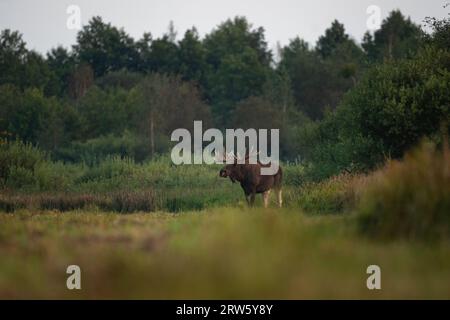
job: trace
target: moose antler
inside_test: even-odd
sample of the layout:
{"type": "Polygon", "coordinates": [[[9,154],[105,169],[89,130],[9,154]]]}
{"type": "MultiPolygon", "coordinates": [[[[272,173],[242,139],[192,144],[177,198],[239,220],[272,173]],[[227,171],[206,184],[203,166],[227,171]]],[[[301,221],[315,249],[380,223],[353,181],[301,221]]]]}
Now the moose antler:
{"type": "Polygon", "coordinates": [[[260,151],[256,152],[253,152],[254,147],[252,145],[251,148],[249,152],[248,153],[247,155],[246,153],[245,159],[247,160],[251,157],[257,157],[255,156],[259,155],[260,151]]]}
{"type": "Polygon", "coordinates": [[[238,159],[234,154],[233,152],[229,152],[229,153],[222,154],[222,152],[217,152],[215,156],[217,162],[218,161],[223,162],[227,162],[229,158],[230,159],[234,159],[238,160],[238,159]]]}

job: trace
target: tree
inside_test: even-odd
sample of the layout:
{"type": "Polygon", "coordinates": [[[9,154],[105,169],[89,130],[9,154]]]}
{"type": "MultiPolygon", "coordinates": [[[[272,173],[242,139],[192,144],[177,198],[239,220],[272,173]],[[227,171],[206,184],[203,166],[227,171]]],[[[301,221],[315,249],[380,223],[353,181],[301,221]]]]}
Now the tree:
{"type": "Polygon", "coordinates": [[[330,68],[327,68],[324,62],[315,51],[311,50],[306,42],[297,37],[290,41],[289,45],[281,49],[281,59],[277,69],[284,70],[288,73],[290,79],[292,92],[297,110],[301,111],[313,119],[320,119],[323,115],[325,107],[335,103],[334,92],[332,89],[334,75],[332,73],[330,68]]]}
{"type": "MultiPolygon", "coordinates": [[[[431,35],[426,35],[426,41],[431,44],[439,48],[446,50],[450,50],[450,13],[448,13],[448,18],[439,19],[432,17],[428,17],[424,20],[428,26],[431,27],[432,31],[431,35]]],[[[445,8],[450,7],[449,2],[443,7],[445,8]]]]}
{"type": "Polygon", "coordinates": [[[150,72],[157,72],[171,74],[177,74],[178,68],[178,48],[176,44],[171,41],[170,37],[166,33],[162,38],[158,39],[152,41],[148,58],[147,64],[150,72]]]}
{"type": "Polygon", "coordinates": [[[44,58],[38,53],[34,51],[29,51],[26,57],[23,70],[21,82],[21,88],[37,88],[44,91],[45,95],[50,95],[53,93],[49,90],[48,85],[51,79],[51,72],[44,58]]]}
{"type": "MultiPolygon", "coordinates": [[[[9,137],[37,144],[41,142],[41,138],[44,132],[50,130],[49,126],[51,122],[53,113],[59,106],[58,101],[54,98],[46,98],[41,90],[36,88],[29,88],[22,91],[18,88],[12,85],[2,85],[0,88],[0,132],[7,132],[9,137]]],[[[55,137],[55,144],[60,140],[55,137]]]]}
{"type": "Polygon", "coordinates": [[[294,108],[294,98],[292,90],[292,82],[289,76],[289,72],[285,68],[283,65],[281,65],[269,75],[267,80],[263,88],[263,97],[269,101],[276,106],[279,111],[283,113],[283,117],[286,116],[287,111],[294,108]]]}
{"type": "Polygon", "coordinates": [[[350,41],[348,34],[346,34],[345,29],[343,24],[342,24],[337,20],[333,20],[331,27],[325,30],[325,35],[319,37],[316,45],[316,49],[322,58],[326,58],[331,56],[339,46],[349,41],[350,41]]]}
{"type": "Polygon", "coordinates": [[[386,19],[384,19],[379,30],[375,31],[373,35],[366,33],[364,37],[362,45],[370,61],[380,61],[403,58],[406,57],[412,57],[418,50],[423,35],[419,26],[413,23],[409,17],[405,18],[399,10],[393,10],[386,19]]]}
{"type": "Polygon", "coordinates": [[[271,104],[268,100],[261,97],[250,97],[238,103],[233,113],[233,127],[247,129],[251,128],[258,129],[280,129],[283,124],[282,112],[275,106],[271,104]]]}
{"type": "Polygon", "coordinates": [[[182,75],[183,79],[189,81],[195,81],[200,84],[204,84],[207,65],[206,64],[206,52],[200,39],[196,28],[194,27],[186,31],[183,38],[178,45],[178,61],[179,65],[178,70],[179,74],[182,75]]]}
{"type": "Polygon", "coordinates": [[[178,74],[180,66],[178,51],[178,47],[176,43],[176,37],[177,33],[173,23],[171,20],[167,31],[161,38],[153,39],[150,33],[144,33],[143,38],[136,43],[140,58],[139,67],[138,71],[147,73],[156,72],[172,74],[178,74]]]}
{"type": "Polygon", "coordinates": [[[7,83],[21,86],[21,76],[26,58],[28,52],[26,48],[26,43],[22,39],[22,35],[18,32],[7,29],[2,31],[0,37],[0,84],[4,84],[7,83]]]}
{"type": "Polygon", "coordinates": [[[1,32],[0,37],[0,85],[8,83],[23,89],[30,87],[42,89],[46,88],[48,83],[50,80],[50,71],[46,62],[41,55],[36,52],[26,50],[26,44],[22,39],[22,35],[16,31],[12,31],[7,29],[1,32]]]}
{"type": "Polygon", "coordinates": [[[135,46],[138,52],[138,57],[139,55],[138,62],[137,71],[144,73],[152,71],[151,70],[151,56],[150,58],[151,52],[151,46],[153,39],[151,33],[147,32],[143,34],[142,38],[137,41],[135,46]]]}
{"type": "Polygon", "coordinates": [[[320,126],[319,131],[321,137],[311,161],[330,167],[329,174],[335,174],[342,170],[368,170],[383,162],[388,157],[396,159],[402,157],[406,151],[417,144],[421,138],[439,135],[441,123],[450,123],[450,98],[448,94],[450,87],[450,52],[432,48],[421,49],[416,58],[399,60],[372,67],[355,87],[344,98],[335,113],[331,114],[320,126]]]}
{"type": "Polygon", "coordinates": [[[52,78],[49,87],[49,91],[53,94],[60,96],[67,94],[69,83],[70,77],[73,73],[76,67],[74,55],[62,46],[58,46],[58,47],[51,49],[51,51],[47,53],[47,63],[52,74],[52,78]]]}
{"type": "Polygon", "coordinates": [[[94,85],[86,93],[77,104],[77,109],[80,115],[82,127],[82,138],[87,139],[94,138],[103,135],[110,134],[120,134],[129,126],[130,113],[133,109],[128,104],[128,92],[122,89],[118,88],[107,90],[103,90],[94,85]]]}
{"type": "Polygon", "coordinates": [[[93,70],[91,66],[86,64],[80,64],[69,76],[68,82],[69,88],[68,87],[69,96],[76,100],[83,97],[91,86],[93,85],[94,81],[94,74],[93,70]]]}
{"type": "Polygon", "coordinates": [[[153,155],[157,152],[166,151],[169,144],[169,137],[172,131],[178,128],[185,128],[192,131],[194,120],[202,120],[204,128],[211,125],[210,115],[210,111],[207,105],[203,103],[196,87],[191,83],[187,82],[183,82],[179,76],[173,76],[155,73],[146,76],[136,88],[132,90],[130,99],[135,107],[134,120],[138,132],[147,139],[151,155],[153,155]]]}
{"type": "Polygon", "coordinates": [[[319,39],[315,49],[310,49],[309,44],[297,37],[290,41],[288,45],[281,49],[281,59],[277,69],[282,69],[289,74],[292,91],[298,110],[315,120],[322,119],[326,110],[336,108],[344,93],[356,84],[363,65],[363,51],[346,33],[343,25],[336,20],[332,24],[319,39]]]}
{"type": "Polygon", "coordinates": [[[77,43],[73,48],[77,56],[81,63],[89,64],[93,69],[95,77],[100,77],[108,72],[126,68],[130,70],[135,70],[139,64],[139,54],[133,39],[122,29],[118,29],[109,23],[104,23],[101,17],[97,16],[92,18],[89,22],[77,35],[77,43]]]}
{"type": "Polygon", "coordinates": [[[271,52],[267,48],[267,44],[264,37],[264,29],[260,27],[255,31],[245,18],[241,17],[237,17],[232,20],[228,20],[220,25],[205,37],[204,44],[206,51],[206,59],[208,66],[208,71],[206,79],[206,93],[213,106],[213,112],[217,122],[220,125],[225,125],[229,119],[235,104],[239,101],[248,97],[261,94],[263,86],[266,81],[272,60],[271,52]]]}
{"type": "Polygon", "coordinates": [[[121,88],[126,90],[130,90],[133,88],[142,80],[143,76],[141,73],[133,72],[123,69],[123,70],[111,72],[97,79],[96,79],[95,83],[103,90],[110,89],[114,89],[121,88]]]}

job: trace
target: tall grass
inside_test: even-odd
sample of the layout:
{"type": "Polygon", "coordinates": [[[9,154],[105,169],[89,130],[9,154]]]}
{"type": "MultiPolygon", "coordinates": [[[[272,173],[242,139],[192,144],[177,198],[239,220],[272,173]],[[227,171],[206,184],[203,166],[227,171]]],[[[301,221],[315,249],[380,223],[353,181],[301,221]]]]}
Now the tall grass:
{"type": "Polygon", "coordinates": [[[353,210],[358,202],[365,187],[371,178],[364,175],[341,174],[320,182],[307,182],[300,187],[290,191],[289,200],[292,206],[296,206],[302,208],[305,212],[320,213],[340,213],[353,210]]]}
{"type": "Polygon", "coordinates": [[[403,161],[389,161],[385,168],[375,173],[373,181],[368,187],[358,207],[360,213],[359,226],[362,232],[378,238],[387,239],[398,238],[432,240],[450,237],[450,161],[447,144],[444,148],[444,152],[438,151],[433,144],[425,142],[415,150],[406,155],[403,161]]]}

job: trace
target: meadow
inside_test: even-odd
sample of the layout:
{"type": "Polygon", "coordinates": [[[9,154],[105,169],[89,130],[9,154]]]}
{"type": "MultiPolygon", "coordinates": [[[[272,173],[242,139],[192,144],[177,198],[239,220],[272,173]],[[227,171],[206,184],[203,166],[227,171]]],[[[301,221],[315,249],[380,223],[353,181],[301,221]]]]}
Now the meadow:
{"type": "MultiPolygon", "coordinates": [[[[400,161],[392,161],[372,174],[342,174],[321,182],[309,181],[301,164],[284,164],[285,180],[285,208],[277,209],[273,197],[269,209],[264,209],[259,198],[254,208],[247,208],[240,186],[218,176],[219,166],[173,166],[167,156],[143,163],[135,163],[129,159],[109,158],[95,166],[62,164],[40,159],[19,186],[12,188],[12,183],[19,183],[17,173],[12,181],[6,181],[0,199],[0,297],[11,298],[239,298],[367,298],[371,299],[390,298],[450,298],[450,247],[449,236],[450,188],[448,152],[442,152],[430,144],[425,144],[400,161]],[[67,290],[66,285],[66,267],[73,264],[80,266],[82,273],[82,290],[67,290]],[[380,266],[382,274],[382,290],[368,290],[366,286],[366,267],[374,264],[380,266]]],[[[26,172],[26,164],[13,170],[26,172]]]]}
{"type": "Polygon", "coordinates": [[[21,211],[13,215],[0,215],[1,225],[0,295],[4,298],[183,298],[224,299],[251,298],[374,298],[450,298],[450,260],[448,243],[435,246],[406,242],[381,243],[362,238],[355,233],[352,217],[306,215],[294,209],[274,209],[219,208],[176,214],[161,212],[124,215],[108,212],[78,210],[66,213],[21,211]],[[368,290],[366,286],[366,267],[373,264],[380,265],[382,272],[382,290],[368,290]],[[67,290],[66,285],[66,267],[73,264],[81,267],[81,290],[67,290]]]}
{"type": "MultiPolygon", "coordinates": [[[[412,18],[383,6],[384,17],[376,30],[369,30],[358,40],[341,22],[319,15],[316,22],[331,24],[313,44],[305,40],[305,31],[290,24],[292,39],[274,48],[266,35],[267,26],[255,25],[244,16],[230,17],[200,35],[195,27],[178,34],[172,21],[165,35],[141,28],[142,38],[133,38],[124,28],[116,26],[100,15],[87,18],[70,47],[57,46],[44,53],[30,48],[20,30],[0,29],[0,298],[250,298],[403,298],[450,299],[450,107],[450,22],[447,5],[441,13],[412,18]],[[220,165],[174,165],[169,156],[173,147],[172,134],[182,127],[192,133],[194,121],[202,121],[202,129],[279,129],[279,137],[269,145],[278,148],[283,169],[283,208],[277,208],[273,194],[269,208],[264,209],[259,195],[253,208],[247,207],[240,185],[219,177],[220,165]],[[67,266],[78,265],[81,269],[81,290],[67,290],[67,266]],[[381,268],[381,290],[367,289],[367,268],[373,264],[381,268]]],[[[414,12],[405,6],[401,11],[414,12]]]]}

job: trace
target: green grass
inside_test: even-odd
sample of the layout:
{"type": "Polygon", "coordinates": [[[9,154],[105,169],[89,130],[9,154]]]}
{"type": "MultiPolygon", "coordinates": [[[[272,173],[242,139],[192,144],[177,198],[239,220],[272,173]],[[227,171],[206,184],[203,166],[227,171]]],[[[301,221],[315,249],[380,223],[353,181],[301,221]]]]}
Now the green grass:
{"type": "Polygon", "coordinates": [[[94,166],[50,162],[30,146],[18,145],[16,149],[0,156],[0,298],[265,298],[429,298],[450,299],[449,182],[449,151],[440,152],[423,146],[402,161],[394,161],[377,171],[366,175],[341,175],[316,183],[308,182],[301,164],[284,165],[284,209],[277,209],[273,194],[269,209],[262,209],[261,196],[257,197],[255,209],[247,208],[240,185],[218,177],[220,166],[172,165],[167,155],[142,164],[112,156],[94,166]],[[66,290],[66,267],[73,263],[82,268],[82,291],[66,290]],[[373,264],[380,265],[382,272],[382,291],[371,291],[366,288],[366,267],[373,264]],[[20,156],[27,151],[29,156],[20,156]]]}
{"type": "Polygon", "coordinates": [[[0,298],[248,298],[371,298],[450,298],[450,244],[446,242],[433,246],[401,241],[386,243],[374,242],[360,236],[356,231],[354,217],[350,215],[332,216],[311,216],[292,209],[249,209],[243,208],[220,208],[175,214],[163,212],[124,215],[98,211],[74,211],[65,213],[45,211],[19,211],[13,214],[0,214],[0,298]],[[82,272],[82,291],[70,291],[66,289],[66,267],[71,264],[80,265],[82,272]],[[382,291],[371,291],[366,288],[366,267],[372,264],[380,265],[382,272],[382,291]]]}

